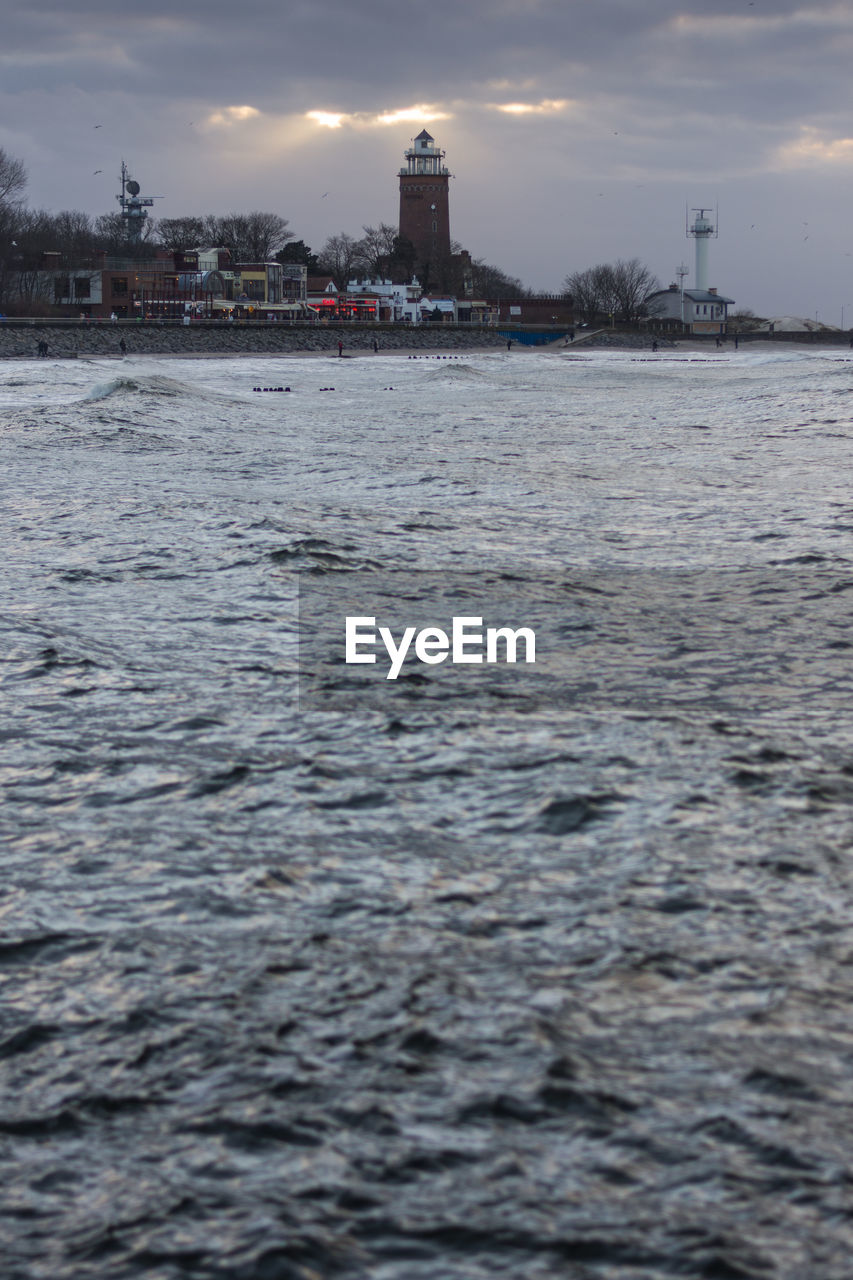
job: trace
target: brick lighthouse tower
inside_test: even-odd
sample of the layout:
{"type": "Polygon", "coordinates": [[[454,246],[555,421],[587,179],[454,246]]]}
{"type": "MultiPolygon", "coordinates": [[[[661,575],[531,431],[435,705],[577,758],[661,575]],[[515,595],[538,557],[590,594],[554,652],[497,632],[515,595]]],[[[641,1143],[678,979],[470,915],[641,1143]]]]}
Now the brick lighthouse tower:
{"type": "Polygon", "coordinates": [[[449,170],[443,164],[445,153],[437,147],[431,135],[424,129],[413,141],[413,145],[405,151],[406,166],[399,170],[400,201],[399,234],[401,240],[408,239],[414,247],[416,271],[423,285],[434,284],[448,271],[451,251],[449,219],[449,170]]]}

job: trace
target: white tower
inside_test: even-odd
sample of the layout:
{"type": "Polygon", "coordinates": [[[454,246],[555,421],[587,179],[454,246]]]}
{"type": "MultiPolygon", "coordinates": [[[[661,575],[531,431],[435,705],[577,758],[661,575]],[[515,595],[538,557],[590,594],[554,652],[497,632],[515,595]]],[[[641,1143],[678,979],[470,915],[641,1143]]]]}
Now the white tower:
{"type": "Polygon", "coordinates": [[[717,237],[717,228],[707,215],[712,211],[702,208],[691,210],[696,215],[692,225],[687,227],[687,235],[695,238],[695,289],[708,291],[708,239],[717,237]]]}

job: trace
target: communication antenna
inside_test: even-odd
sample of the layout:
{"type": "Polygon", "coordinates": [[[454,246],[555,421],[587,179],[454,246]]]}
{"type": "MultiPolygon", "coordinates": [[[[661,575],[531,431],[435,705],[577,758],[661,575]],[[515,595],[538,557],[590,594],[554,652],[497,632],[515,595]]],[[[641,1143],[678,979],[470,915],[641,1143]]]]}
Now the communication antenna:
{"type": "Polygon", "coordinates": [[[140,241],[144,222],[148,216],[147,209],[152,206],[155,199],[164,198],[160,196],[141,196],[139,183],[132,178],[124,159],[121,163],[120,189],[117,199],[121,207],[121,216],[126,222],[128,238],[132,245],[138,245],[140,241]]]}

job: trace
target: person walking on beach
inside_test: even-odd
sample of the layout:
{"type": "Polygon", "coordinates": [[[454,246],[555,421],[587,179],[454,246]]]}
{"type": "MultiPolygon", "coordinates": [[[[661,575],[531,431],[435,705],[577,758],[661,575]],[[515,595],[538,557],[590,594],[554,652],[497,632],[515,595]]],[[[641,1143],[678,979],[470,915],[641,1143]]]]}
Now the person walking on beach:
{"type": "Polygon", "coordinates": [[[343,351],[343,344],[342,340],[339,340],[337,346],[338,344],[338,353],[339,357],[342,357],[343,351]]]}
{"type": "Polygon", "coordinates": [[[374,353],[378,353],[379,349],[378,340],[374,335],[373,342],[373,347],[374,353]]]}
{"type": "Polygon", "coordinates": [[[121,355],[123,356],[126,354],[127,348],[125,340],[123,336],[122,336],[119,343],[119,347],[121,355]]]}

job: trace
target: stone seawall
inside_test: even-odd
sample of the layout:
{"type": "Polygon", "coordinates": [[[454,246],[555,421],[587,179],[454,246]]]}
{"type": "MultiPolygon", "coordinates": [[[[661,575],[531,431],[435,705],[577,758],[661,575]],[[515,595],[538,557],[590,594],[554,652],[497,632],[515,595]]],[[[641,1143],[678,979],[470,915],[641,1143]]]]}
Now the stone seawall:
{"type": "Polygon", "coordinates": [[[345,353],[372,352],[375,339],[381,351],[436,349],[492,349],[506,345],[506,340],[493,330],[465,329],[453,326],[404,328],[394,327],[372,329],[242,324],[207,326],[159,325],[155,322],[142,324],[76,323],[71,325],[6,322],[0,326],[0,358],[38,355],[38,343],[47,342],[49,357],[71,357],[79,355],[119,355],[119,341],[124,338],[128,355],[150,354],[189,355],[279,355],[318,352],[336,353],[341,340],[345,353]]]}

